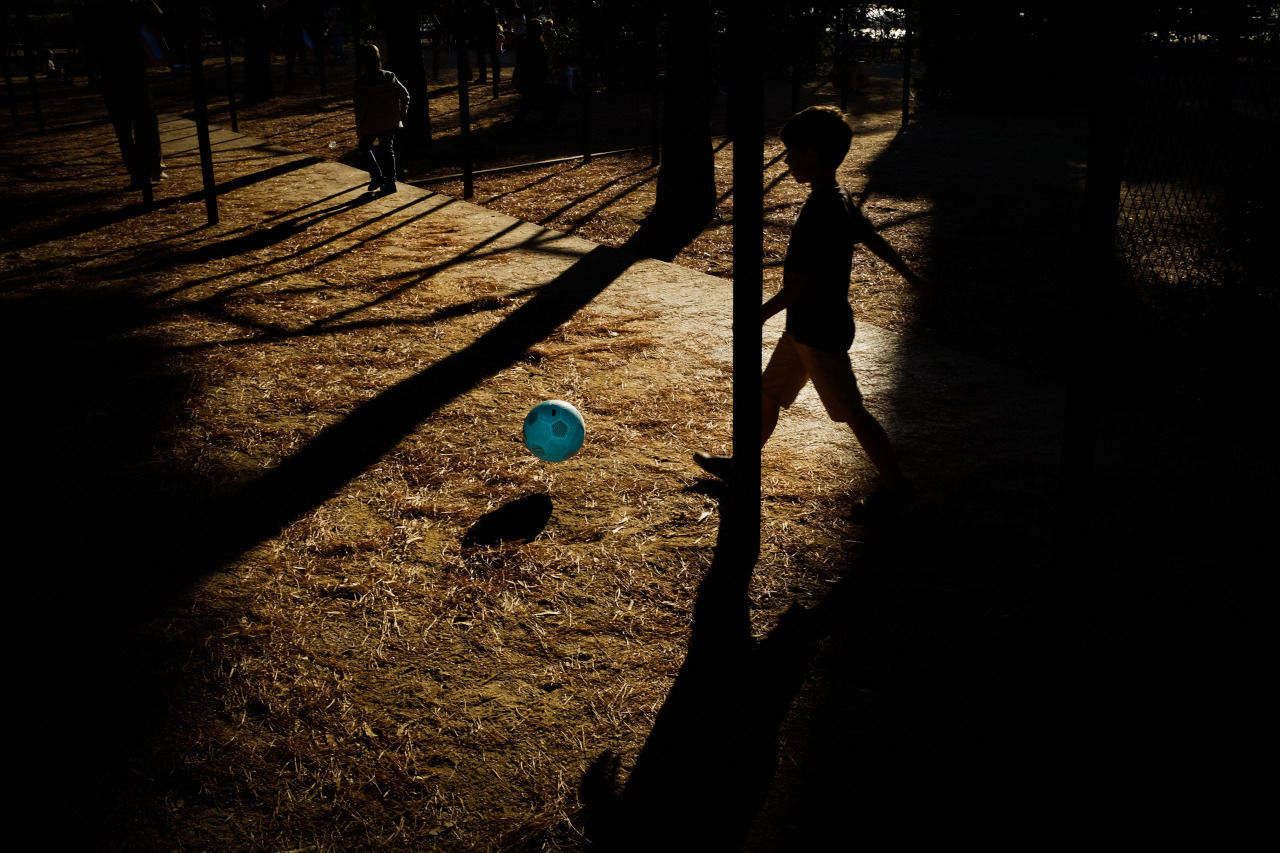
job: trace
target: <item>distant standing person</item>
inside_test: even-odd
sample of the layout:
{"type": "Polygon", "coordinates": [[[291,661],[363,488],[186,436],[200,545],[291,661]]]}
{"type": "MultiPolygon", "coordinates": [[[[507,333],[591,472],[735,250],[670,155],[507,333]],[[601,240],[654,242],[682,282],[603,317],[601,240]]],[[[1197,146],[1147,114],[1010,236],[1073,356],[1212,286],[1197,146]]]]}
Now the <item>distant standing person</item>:
{"type": "Polygon", "coordinates": [[[162,161],[158,122],[147,77],[148,59],[145,37],[148,30],[155,31],[162,19],[162,11],[153,0],[107,0],[96,7],[97,16],[92,19],[92,33],[98,40],[102,88],[107,108],[131,182],[128,189],[138,189],[148,182],[167,178],[162,161]]]}
{"type": "Polygon", "coordinates": [[[356,126],[359,148],[365,157],[371,180],[369,191],[396,192],[397,163],[395,145],[395,135],[408,111],[410,95],[407,89],[391,71],[382,69],[380,52],[374,44],[366,43],[360,45],[358,55],[359,72],[354,87],[354,102],[356,126]],[[378,144],[378,150],[373,149],[375,140],[378,144]]]}
{"type": "MultiPolygon", "coordinates": [[[[918,289],[929,286],[875,230],[836,178],[836,170],[849,151],[853,133],[842,112],[830,107],[811,107],[790,118],[780,133],[786,149],[786,162],[795,180],[812,188],[795,224],[784,263],[783,288],[762,306],[762,323],[785,309],[786,325],[762,377],[762,417],[761,448],[772,435],[782,408],[790,406],[806,383],[811,380],[830,418],[849,425],[878,473],[879,485],[863,503],[867,510],[883,509],[911,498],[915,490],[901,469],[884,428],[866,408],[848,355],[856,329],[848,296],[853,249],[861,243],[918,289]]],[[[698,451],[693,460],[712,475],[728,479],[733,459],[698,451]]]]}

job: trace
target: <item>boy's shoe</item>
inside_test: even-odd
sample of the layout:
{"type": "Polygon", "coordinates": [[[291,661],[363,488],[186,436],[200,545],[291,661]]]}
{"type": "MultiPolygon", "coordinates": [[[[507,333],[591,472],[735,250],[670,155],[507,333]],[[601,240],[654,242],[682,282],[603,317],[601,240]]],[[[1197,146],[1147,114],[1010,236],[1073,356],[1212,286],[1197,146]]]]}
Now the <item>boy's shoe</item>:
{"type": "Polygon", "coordinates": [[[713,455],[700,450],[693,453],[693,460],[698,466],[708,473],[723,480],[728,480],[730,476],[732,467],[732,457],[713,455]]]}
{"type": "Polygon", "coordinates": [[[381,190],[384,193],[396,193],[398,188],[396,182],[393,178],[382,183],[381,190]]]}
{"type": "Polygon", "coordinates": [[[373,178],[368,186],[367,191],[372,192],[377,192],[383,187],[384,183],[383,179],[379,177],[380,178],[373,178]]]}

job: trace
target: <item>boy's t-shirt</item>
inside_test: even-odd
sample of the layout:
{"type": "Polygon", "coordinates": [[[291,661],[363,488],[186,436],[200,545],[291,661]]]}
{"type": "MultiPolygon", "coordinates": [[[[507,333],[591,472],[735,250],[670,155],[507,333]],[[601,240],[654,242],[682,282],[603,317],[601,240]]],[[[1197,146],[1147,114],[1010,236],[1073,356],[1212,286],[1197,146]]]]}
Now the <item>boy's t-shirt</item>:
{"type": "Polygon", "coordinates": [[[814,282],[812,288],[787,309],[785,329],[799,342],[818,350],[845,352],[853,344],[855,330],[853,313],[848,298],[853,249],[875,230],[842,187],[832,184],[814,188],[796,220],[784,264],[784,278],[800,273],[814,282]]]}

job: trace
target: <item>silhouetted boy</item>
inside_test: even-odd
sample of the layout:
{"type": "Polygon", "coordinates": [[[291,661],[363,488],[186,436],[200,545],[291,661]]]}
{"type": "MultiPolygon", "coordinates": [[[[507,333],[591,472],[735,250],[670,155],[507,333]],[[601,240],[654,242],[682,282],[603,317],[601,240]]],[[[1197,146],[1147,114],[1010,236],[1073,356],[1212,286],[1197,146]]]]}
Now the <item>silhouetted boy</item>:
{"type": "MultiPolygon", "coordinates": [[[[878,233],[836,179],[836,170],[849,151],[853,131],[839,111],[829,107],[811,107],[791,117],[781,132],[787,163],[795,180],[812,188],[795,224],[784,264],[783,288],[762,306],[762,323],[785,309],[786,327],[762,376],[762,448],[775,429],[781,408],[790,406],[806,383],[811,380],[830,418],[849,425],[878,472],[879,484],[865,502],[866,509],[878,509],[910,498],[915,492],[900,468],[884,428],[866,409],[847,353],[855,337],[854,317],[848,298],[853,250],[859,242],[895,269],[915,288],[928,286],[878,233]]],[[[699,451],[693,455],[696,463],[713,475],[727,479],[732,459],[699,451]]]]}
{"type": "Polygon", "coordinates": [[[359,73],[355,83],[354,101],[356,125],[359,148],[365,157],[371,180],[368,190],[373,191],[395,192],[397,169],[395,145],[395,134],[407,112],[410,98],[408,91],[392,71],[382,69],[380,53],[376,45],[365,43],[360,45],[358,55],[359,73]],[[382,154],[381,163],[373,147],[376,139],[382,154]]]}

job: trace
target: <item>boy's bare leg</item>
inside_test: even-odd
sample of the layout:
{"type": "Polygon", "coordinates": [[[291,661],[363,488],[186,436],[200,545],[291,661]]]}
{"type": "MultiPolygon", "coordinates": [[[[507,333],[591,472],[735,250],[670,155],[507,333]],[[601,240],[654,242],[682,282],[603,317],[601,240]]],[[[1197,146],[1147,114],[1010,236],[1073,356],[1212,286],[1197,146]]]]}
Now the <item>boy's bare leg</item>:
{"type": "Polygon", "coordinates": [[[909,482],[901,470],[887,434],[877,420],[864,409],[861,414],[852,418],[847,422],[878,473],[882,484],[891,491],[905,491],[911,488],[909,482]]]}

